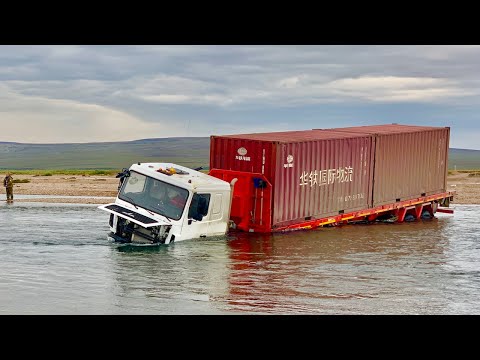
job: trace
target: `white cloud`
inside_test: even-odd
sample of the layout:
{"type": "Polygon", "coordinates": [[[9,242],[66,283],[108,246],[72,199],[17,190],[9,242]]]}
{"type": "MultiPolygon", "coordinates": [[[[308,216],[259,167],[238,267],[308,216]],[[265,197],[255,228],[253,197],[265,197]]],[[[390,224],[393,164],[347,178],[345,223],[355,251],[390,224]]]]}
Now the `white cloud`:
{"type": "Polygon", "coordinates": [[[373,101],[394,101],[398,102],[405,101],[411,102],[436,101],[443,101],[452,97],[475,95],[473,91],[467,90],[456,86],[454,82],[445,79],[431,78],[399,77],[387,76],[389,77],[377,77],[368,76],[357,78],[351,78],[336,80],[328,84],[326,87],[339,96],[345,96],[353,98],[366,99],[373,101]]]}
{"type": "Polygon", "coordinates": [[[94,104],[87,104],[69,100],[53,99],[30,96],[26,96],[9,91],[4,88],[0,88],[0,102],[2,129],[0,136],[0,141],[7,141],[37,143],[86,142],[121,141],[155,137],[172,136],[183,130],[172,125],[172,121],[165,120],[169,125],[165,126],[160,123],[148,123],[122,111],[94,104]]]}
{"type": "Polygon", "coordinates": [[[295,77],[284,78],[286,79],[281,79],[278,83],[278,87],[282,88],[291,89],[297,87],[300,81],[300,77],[298,76],[293,76],[295,77]]]}
{"type": "Polygon", "coordinates": [[[354,100],[376,102],[436,102],[455,101],[454,97],[464,97],[478,94],[473,88],[464,88],[456,82],[448,79],[421,77],[376,76],[366,76],[355,78],[343,78],[331,81],[327,80],[324,76],[315,74],[309,75],[304,74],[285,77],[278,79],[279,74],[265,74],[237,75],[232,71],[228,83],[198,80],[191,78],[160,75],[151,80],[137,84],[139,79],[129,81],[130,95],[144,100],[166,104],[212,105],[226,107],[235,105],[248,107],[262,105],[298,106],[304,104],[319,104],[337,102],[348,102],[354,100]]]}
{"type": "Polygon", "coordinates": [[[36,68],[30,65],[23,65],[17,66],[19,65],[15,66],[6,66],[0,67],[0,76],[13,77],[21,77],[30,76],[35,74],[37,70],[36,68]]]}
{"type": "Polygon", "coordinates": [[[360,91],[366,91],[372,89],[404,89],[420,87],[429,87],[437,85],[444,85],[446,81],[442,79],[428,78],[406,77],[384,76],[363,76],[365,77],[353,78],[346,78],[334,81],[329,84],[334,88],[347,88],[360,91]]]}
{"type": "Polygon", "coordinates": [[[161,104],[182,104],[226,106],[233,101],[228,95],[223,93],[227,90],[219,84],[213,82],[177,76],[170,76],[163,74],[158,74],[151,79],[137,78],[132,78],[125,82],[125,87],[131,89],[128,91],[122,91],[118,94],[161,104]]]}
{"type": "Polygon", "coordinates": [[[168,94],[163,94],[161,95],[148,95],[138,96],[141,98],[148,101],[151,101],[159,103],[175,104],[186,103],[191,102],[192,98],[186,95],[168,94]]]}

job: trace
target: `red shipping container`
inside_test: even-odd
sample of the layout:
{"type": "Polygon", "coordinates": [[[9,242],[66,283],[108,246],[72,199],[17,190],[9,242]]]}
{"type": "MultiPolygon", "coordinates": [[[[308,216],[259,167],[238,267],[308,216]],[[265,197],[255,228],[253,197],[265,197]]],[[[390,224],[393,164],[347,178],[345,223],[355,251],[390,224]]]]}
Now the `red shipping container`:
{"type": "Polygon", "coordinates": [[[372,135],[340,132],[307,130],[299,131],[219,136],[211,136],[210,159],[211,174],[229,181],[236,176],[239,180],[235,186],[231,217],[243,231],[270,231],[276,228],[349,212],[369,208],[372,201],[373,148],[374,144],[372,135]]]}
{"type": "Polygon", "coordinates": [[[352,134],[370,135],[374,136],[375,147],[373,197],[373,206],[377,206],[438,193],[445,192],[447,187],[448,158],[450,127],[430,127],[392,124],[390,125],[365,126],[315,130],[320,133],[329,132],[335,133],[342,132],[352,134]]]}

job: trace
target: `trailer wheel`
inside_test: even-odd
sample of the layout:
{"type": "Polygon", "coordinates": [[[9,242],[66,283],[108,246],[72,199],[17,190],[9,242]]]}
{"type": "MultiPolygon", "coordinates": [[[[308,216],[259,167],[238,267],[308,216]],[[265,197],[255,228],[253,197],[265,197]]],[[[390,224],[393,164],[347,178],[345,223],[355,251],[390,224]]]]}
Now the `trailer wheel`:
{"type": "Polygon", "coordinates": [[[422,216],[421,214],[422,219],[431,219],[432,217],[429,211],[427,210],[426,210],[422,212],[422,216]]]}

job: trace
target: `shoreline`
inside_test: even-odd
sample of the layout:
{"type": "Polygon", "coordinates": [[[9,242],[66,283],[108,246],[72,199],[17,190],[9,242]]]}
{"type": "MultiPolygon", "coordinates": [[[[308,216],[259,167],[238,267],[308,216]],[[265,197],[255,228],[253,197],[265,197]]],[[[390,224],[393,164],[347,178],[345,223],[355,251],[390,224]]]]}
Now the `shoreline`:
{"type": "MultiPolygon", "coordinates": [[[[14,184],[14,202],[37,202],[60,203],[95,204],[105,204],[114,202],[117,194],[118,179],[113,176],[97,175],[76,176],[64,175],[38,176],[34,175],[16,175],[13,173],[14,180],[21,181],[14,184]],[[35,195],[35,198],[18,198],[18,195],[35,195]],[[84,198],[77,198],[81,196],[84,198]]],[[[0,198],[6,199],[5,187],[0,198]]]]}
{"type": "MultiPolygon", "coordinates": [[[[60,175],[45,176],[29,175],[16,175],[13,173],[14,180],[21,181],[14,184],[14,201],[23,202],[77,203],[82,204],[105,204],[114,202],[117,194],[118,179],[113,176],[99,175],[82,175],[78,176],[60,175]],[[16,198],[16,195],[34,195],[36,198],[16,198]],[[84,198],[77,198],[80,196],[84,198]]],[[[447,176],[447,191],[456,191],[452,205],[457,204],[480,204],[480,176],[471,176],[467,173],[458,173],[447,176]]],[[[2,201],[6,199],[5,187],[2,187],[0,198],[2,201]]]]}

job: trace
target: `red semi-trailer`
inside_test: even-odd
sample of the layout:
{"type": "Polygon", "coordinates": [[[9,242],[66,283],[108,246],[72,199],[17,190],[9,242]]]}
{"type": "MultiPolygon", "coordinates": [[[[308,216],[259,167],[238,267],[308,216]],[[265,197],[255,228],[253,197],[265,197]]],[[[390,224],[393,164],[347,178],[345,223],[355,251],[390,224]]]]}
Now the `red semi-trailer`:
{"type": "Polygon", "coordinates": [[[170,163],[136,163],[120,174],[121,184],[115,203],[98,206],[109,213],[110,236],[114,241],[142,246],[164,244],[190,239],[223,235],[233,228],[244,231],[265,233],[313,228],[329,225],[379,221],[400,222],[433,216],[437,211],[452,211],[441,207],[447,207],[455,194],[446,190],[449,137],[449,128],[397,125],[390,125],[217,136],[211,137],[209,174],[170,163]]]}
{"type": "Polygon", "coordinates": [[[389,215],[399,223],[409,214],[418,219],[427,211],[432,216],[442,206],[447,206],[455,194],[446,190],[449,137],[449,127],[428,127],[391,124],[386,125],[328,129],[216,136],[211,136],[210,157],[210,175],[229,182],[236,178],[231,207],[231,220],[236,228],[244,231],[267,232],[308,228],[334,224],[376,220],[380,216],[389,215]]]}

